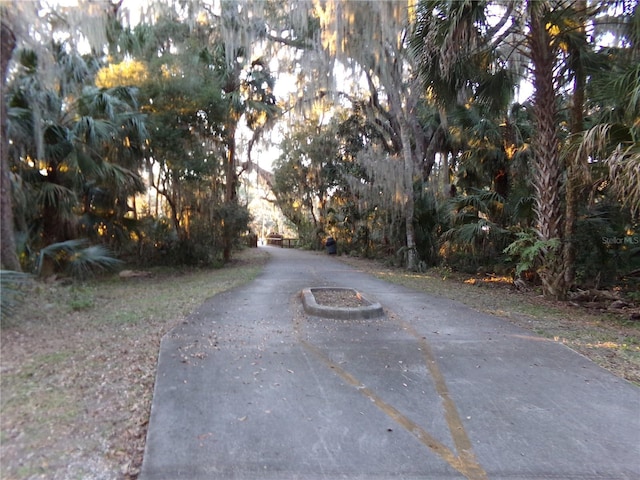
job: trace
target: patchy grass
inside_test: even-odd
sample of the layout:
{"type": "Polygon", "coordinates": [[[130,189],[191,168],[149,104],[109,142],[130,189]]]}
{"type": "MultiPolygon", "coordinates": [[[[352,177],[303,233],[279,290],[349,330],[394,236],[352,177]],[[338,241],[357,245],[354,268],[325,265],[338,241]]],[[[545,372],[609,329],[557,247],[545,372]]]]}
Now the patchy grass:
{"type": "Polygon", "coordinates": [[[152,396],[159,345],[162,336],[211,296],[252,280],[261,269],[268,255],[263,251],[251,249],[241,252],[232,264],[222,269],[180,270],[154,269],[149,277],[121,279],[116,275],[76,285],[36,283],[28,293],[25,304],[18,314],[2,324],[0,450],[1,477],[5,480],[22,479],[124,479],[137,477],[141,463],[152,396]]]}

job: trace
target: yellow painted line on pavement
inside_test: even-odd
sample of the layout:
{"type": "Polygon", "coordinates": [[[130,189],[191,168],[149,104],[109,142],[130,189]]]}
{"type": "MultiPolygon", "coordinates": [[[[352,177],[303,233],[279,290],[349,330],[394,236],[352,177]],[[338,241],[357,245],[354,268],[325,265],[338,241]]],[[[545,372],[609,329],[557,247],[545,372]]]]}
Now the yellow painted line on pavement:
{"type": "Polygon", "coordinates": [[[403,320],[392,314],[391,317],[397,322],[402,325],[405,330],[417,339],[424,357],[426,365],[434,382],[435,387],[438,394],[442,400],[445,413],[445,419],[453,439],[456,450],[463,461],[466,470],[471,474],[468,478],[479,479],[484,479],[488,478],[486,473],[479,464],[473,452],[472,444],[467,434],[455,403],[448,390],[445,379],[440,370],[432,350],[425,337],[419,334],[411,324],[403,320]]]}
{"type": "Polygon", "coordinates": [[[471,443],[465,431],[455,405],[448,392],[446,384],[428,344],[415,330],[412,326],[393,315],[393,319],[400,324],[406,331],[417,339],[424,354],[428,370],[434,381],[437,392],[443,402],[445,413],[445,419],[453,439],[457,454],[439,441],[425,430],[379,396],[355,377],[330,359],[320,348],[303,338],[300,326],[304,321],[294,322],[294,330],[299,342],[308,350],[320,359],[342,379],[374,403],[374,405],[413,435],[424,445],[452,467],[470,480],[488,480],[487,474],[478,463],[472,450],[471,443]]]}

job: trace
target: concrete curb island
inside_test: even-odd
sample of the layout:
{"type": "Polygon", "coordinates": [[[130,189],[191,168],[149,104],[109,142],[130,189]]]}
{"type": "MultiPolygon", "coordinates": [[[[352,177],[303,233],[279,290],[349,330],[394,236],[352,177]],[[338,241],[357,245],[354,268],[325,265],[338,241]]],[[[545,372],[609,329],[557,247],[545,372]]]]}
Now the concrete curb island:
{"type": "Polygon", "coordinates": [[[377,302],[373,302],[360,292],[354,289],[348,288],[324,287],[302,289],[301,293],[303,305],[305,310],[308,314],[326,318],[345,319],[343,320],[356,319],[369,319],[383,316],[384,314],[381,304],[377,302]],[[356,307],[341,307],[318,304],[314,295],[318,291],[342,291],[353,292],[362,302],[364,306],[356,307]]]}

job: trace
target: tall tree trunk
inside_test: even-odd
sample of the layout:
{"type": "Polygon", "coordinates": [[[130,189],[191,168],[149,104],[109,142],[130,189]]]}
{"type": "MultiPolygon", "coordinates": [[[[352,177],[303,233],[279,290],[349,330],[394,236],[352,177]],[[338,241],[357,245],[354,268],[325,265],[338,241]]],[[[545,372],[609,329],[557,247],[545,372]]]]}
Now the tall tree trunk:
{"type": "Polygon", "coordinates": [[[413,222],[414,216],[414,201],[413,184],[414,164],[409,132],[409,126],[404,114],[400,113],[399,117],[404,167],[404,214],[406,226],[407,260],[407,269],[411,271],[417,270],[418,262],[418,257],[416,248],[415,231],[413,222]]]}
{"type": "MultiPolygon", "coordinates": [[[[558,128],[554,81],[555,50],[549,32],[546,27],[545,15],[546,11],[545,2],[530,0],[528,6],[530,14],[530,50],[533,67],[534,109],[536,132],[533,143],[535,168],[534,185],[536,196],[536,209],[538,234],[541,240],[546,241],[563,238],[563,218],[561,188],[563,171],[558,146],[558,128]]],[[[545,296],[564,300],[567,290],[564,275],[562,258],[563,248],[554,248],[550,245],[543,254],[540,275],[545,296]]]]}
{"type": "Polygon", "coordinates": [[[11,27],[7,22],[6,15],[2,15],[0,22],[0,36],[1,46],[0,57],[1,67],[0,110],[0,229],[0,254],[2,268],[21,272],[21,267],[17,253],[15,237],[10,172],[8,153],[7,120],[7,107],[5,101],[5,87],[8,65],[16,45],[16,38],[11,27]]]}
{"type": "Polygon", "coordinates": [[[227,126],[228,128],[227,153],[226,175],[225,198],[225,202],[230,203],[234,201],[236,197],[236,185],[237,181],[236,168],[236,142],[235,138],[236,128],[236,123],[234,120],[230,120],[227,126]]]}

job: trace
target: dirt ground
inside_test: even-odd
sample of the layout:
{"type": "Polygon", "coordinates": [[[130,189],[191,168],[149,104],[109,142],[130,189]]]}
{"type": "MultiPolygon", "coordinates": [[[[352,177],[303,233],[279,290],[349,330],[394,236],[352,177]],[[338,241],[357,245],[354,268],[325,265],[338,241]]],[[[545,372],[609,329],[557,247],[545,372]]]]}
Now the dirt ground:
{"type": "Polygon", "coordinates": [[[343,308],[358,308],[368,304],[362,298],[356,291],[349,289],[317,289],[312,291],[316,302],[320,305],[343,308]]]}
{"type": "MultiPolygon", "coordinates": [[[[137,478],[142,461],[160,339],[208,297],[254,278],[268,256],[262,249],[247,249],[230,265],[220,270],[155,270],[148,272],[133,272],[123,277],[115,275],[83,284],[74,284],[59,280],[34,284],[26,294],[24,306],[16,317],[2,323],[0,361],[0,476],[3,480],[48,479],[124,480],[137,478]]],[[[614,312],[543,300],[534,290],[518,292],[507,282],[489,281],[485,278],[469,278],[441,270],[419,274],[413,274],[368,260],[340,257],[344,261],[366,272],[416,289],[462,301],[473,308],[501,316],[536,333],[566,344],[621,377],[640,385],[640,322],[629,319],[630,310],[614,312]]]]}

